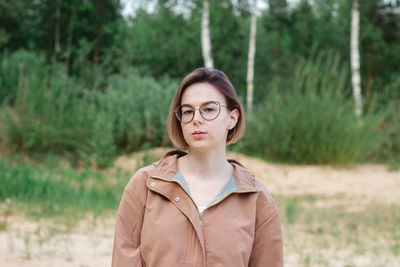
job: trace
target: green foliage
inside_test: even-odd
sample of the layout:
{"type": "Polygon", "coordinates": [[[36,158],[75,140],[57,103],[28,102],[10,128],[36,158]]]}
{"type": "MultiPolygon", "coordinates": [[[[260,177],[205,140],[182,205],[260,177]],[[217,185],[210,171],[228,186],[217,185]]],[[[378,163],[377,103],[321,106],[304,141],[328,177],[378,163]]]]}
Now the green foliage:
{"type": "MultiPolygon", "coordinates": [[[[93,67],[107,67],[109,72],[118,73],[127,64],[133,65],[140,73],[154,77],[165,75],[175,78],[180,78],[191,70],[203,65],[200,36],[202,3],[198,0],[184,1],[142,1],[132,17],[123,19],[121,15],[121,0],[89,1],[54,1],[44,0],[32,1],[22,0],[10,1],[0,0],[0,49],[14,51],[23,48],[45,53],[48,60],[56,60],[64,63],[69,72],[95,85],[99,76],[91,77],[87,75],[93,67]],[[82,64],[83,59],[88,64],[82,64]]],[[[268,0],[269,9],[263,9],[258,21],[255,67],[255,100],[261,102],[265,97],[264,85],[272,79],[285,88],[292,79],[288,75],[299,58],[307,58],[314,49],[318,51],[335,50],[345,62],[349,63],[350,18],[352,1],[344,0],[303,0],[290,3],[286,0],[268,0]]],[[[362,82],[368,99],[375,92],[380,92],[391,82],[391,76],[398,73],[400,69],[399,47],[400,37],[399,1],[365,0],[360,5],[360,43],[362,82]]],[[[249,26],[249,2],[244,0],[234,1],[225,1],[210,0],[210,25],[212,53],[216,67],[225,71],[232,80],[240,95],[245,95],[249,26]]]]}
{"type": "Polygon", "coordinates": [[[121,74],[112,76],[105,80],[106,87],[104,91],[89,91],[81,87],[79,83],[68,77],[62,67],[56,64],[46,65],[40,56],[37,63],[31,53],[25,52],[18,52],[16,56],[11,54],[10,61],[7,56],[3,56],[3,62],[12,62],[20,67],[15,71],[17,78],[8,83],[10,88],[15,90],[15,98],[12,106],[4,106],[1,111],[0,129],[3,143],[20,151],[70,153],[88,159],[94,159],[98,166],[105,167],[109,165],[117,150],[121,152],[130,152],[137,149],[168,144],[165,127],[170,101],[178,84],[164,77],[159,83],[150,78],[141,78],[131,69],[127,69],[121,74]],[[26,61],[29,68],[25,69],[26,61]],[[29,63],[34,61],[36,65],[29,63]]]}
{"type": "MultiPolygon", "coordinates": [[[[115,154],[167,144],[165,125],[169,103],[178,82],[167,78],[179,79],[195,68],[203,65],[200,42],[202,2],[197,0],[143,2],[133,17],[123,19],[120,13],[122,3],[118,0],[94,1],[31,1],[23,0],[11,1],[0,0],[0,102],[4,104],[0,112],[0,145],[20,151],[65,153],[105,167],[111,164],[115,154]]],[[[255,112],[249,122],[248,132],[257,137],[252,141],[247,137],[242,151],[278,160],[289,160],[295,162],[354,162],[363,158],[362,153],[370,154],[368,158],[397,162],[399,157],[399,101],[398,86],[400,30],[399,1],[367,0],[360,4],[360,41],[362,85],[365,108],[369,113],[356,123],[352,114],[351,89],[346,80],[351,74],[333,74],[328,61],[316,77],[300,69],[298,62],[313,55],[332,51],[341,58],[344,66],[349,66],[349,49],[351,1],[339,0],[298,1],[290,4],[287,0],[268,0],[269,8],[263,10],[257,20],[257,29],[254,90],[255,112]],[[346,143],[366,143],[367,137],[377,141],[350,152],[343,148],[346,143]],[[269,129],[267,137],[280,142],[260,141],[265,129],[269,129]],[[387,133],[387,137],[380,148],[371,154],[373,149],[387,133]],[[263,121],[262,125],[274,123],[273,129],[258,125],[257,117],[263,121]],[[316,125],[323,128],[319,131],[307,131],[316,125]],[[279,114],[279,105],[283,105],[287,113],[279,114]],[[371,137],[376,128],[383,132],[371,137]],[[335,91],[341,91],[340,96],[331,96],[335,91]],[[315,151],[328,154],[324,156],[316,155],[315,151]],[[261,152],[260,143],[268,148],[261,152]],[[357,137],[364,130],[363,138],[357,137]],[[301,110],[296,105],[306,106],[301,110]],[[339,142],[345,137],[346,142],[339,142]]],[[[246,93],[246,68],[250,22],[248,0],[225,1],[210,0],[210,33],[215,67],[222,69],[231,79],[242,100],[246,93]]],[[[340,67],[341,71],[349,67],[340,67]]]]}
{"type": "Polygon", "coordinates": [[[27,82],[24,79],[26,74],[39,75],[39,73],[43,71],[43,68],[46,68],[46,63],[43,55],[39,54],[40,55],[24,50],[20,50],[11,54],[5,53],[1,56],[0,61],[0,104],[5,103],[12,103],[15,101],[16,93],[15,89],[19,86],[24,86],[22,85],[27,82]]]}
{"type": "Polygon", "coordinates": [[[65,63],[68,68],[77,55],[76,52],[80,50],[82,43],[90,43],[90,47],[88,52],[87,58],[91,60],[92,64],[96,65],[103,61],[103,58],[109,48],[115,45],[114,39],[114,34],[119,23],[122,19],[121,10],[121,4],[119,0],[85,1],[76,0],[66,1],[38,0],[39,1],[20,0],[10,1],[0,0],[0,32],[3,30],[9,37],[3,47],[10,50],[27,49],[34,49],[45,54],[47,59],[56,59],[65,63]]]}
{"type": "Polygon", "coordinates": [[[360,29],[361,55],[361,71],[363,72],[364,82],[367,96],[374,92],[382,92],[391,80],[391,76],[400,72],[400,54],[397,52],[400,48],[400,24],[398,8],[400,7],[400,1],[366,0],[360,4],[360,18],[361,22],[360,29]]]}
{"type": "MultiPolygon", "coordinates": [[[[6,144],[18,150],[39,151],[51,151],[60,152],[64,150],[68,151],[72,149],[83,150],[88,150],[85,142],[89,141],[88,130],[84,126],[88,118],[81,115],[85,114],[86,103],[80,102],[77,96],[81,90],[77,84],[67,76],[62,67],[56,64],[52,65],[45,65],[43,58],[39,58],[34,65],[29,62],[34,55],[26,52],[22,52],[20,57],[16,57],[19,61],[17,75],[18,75],[16,87],[13,80],[9,82],[10,87],[15,93],[15,99],[13,105],[4,106],[1,111],[1,128],[2,136],[5,140],[6,144]]],[[[5,71],[4,67],[1,71],[5,71]]]]}
{"type": "MultiPolygon", "coordinates": [[[[240,1],[235,5],[233,1],[226,1],[214,0],[210,2],[210,26],[212,49],[212,55],[215,67],[224,71],[230,78],[232,83],[234,84],[238,94],[245,95],[247,63],[249,40],[250,18],[248,10],[248,2],[246,1],[240,1]]],[[[201,13],[200,10],[196,10],[197,14],[201,13]]],[[[200,26],[200,19],[197,25],[200,26]]]]}
{"type": "Polygon", "coordinates": [[[105,91],[97,94],[97,101],[99,106],[104,113],[112,116],[111,120],[113,121],[112,130],[116,144],[120,152],[131,152],[136,150],[158,146],[162,146],[168,144],[168,137],[166,133],[166,123],[170,104],[175,91],[178,86],[176,82],[166,78],[157,83],[153,78],[140,78],[133,69],[126,69],[120,74],[111,76],[107,83],[108,85],[105,91]]]}
{"type": "Polygon", "coordinates": [[[354,103],[345,97],[344,93],[349,91],[347,79],[348,75],[344,68],[340,65],[339,58],[332,56],[319,56],[315,60],[303,61],[298,64],[291,89],[287,91],[277,88],[268,96],[265,102],[257,106],[249,118],[246,136],[238,145],[238,149],[244,153],[255,154],[262,157],[278,161],[301,163],[338,164],[350,164],[364,159],[366,155],[370,155],[381,143],[385,136],[384,132],[379,132],[378,127],[382,120],[381,114],[366,114],[360,119],[354,115],[354,103]]]}
{"type": "Polygon", "coordinates": [[[127,181],[119,176],[120,174],[115,175],[111,178],[99,172],[88,169],[84,169],[80,171],[68,168],[45,168],[28,164],[16,166],[12,166],[4,160],[0,160],[0,171],[1,175],[0,186],[0,202],[10,199],[18,203],[24,203],[30,214],[51,215],[76,216],[85,212],[92,212],[96,214],[109,210],[115,210],[120,200],[123,188],[127,181]]]}
{"type": "Polygon", "coordinates": [[[400,78],[398,77],[388,86],[384,90],[385,94],[379,96],[377,101],[378,105],[370,108],[374,108],[378,110],[384,110],[385,114],[384,120],[381,125],[380,129],[387,132],[387,138],[385,138],[382,145],[377,153],[376,158],[383,160],[388,161],[392,169],[400,169],[400,78]],[[388,99],[392,99],[389,102],[388,99]]]}
{"type": "MultiPolygon", "coordinates": [[[[0,111],[0,140],[7,146],[16,151],[33,152],[49,152],[69,154],[88,160],[94,159],[100,167],[108,166],[115,153],[115,147],[113,142],[111,129],[106,125],[111,123],[96,107],[93,100],[84,94],[85,90],[71,78],[67,76],[63,66],[56,64],[47,65],[42,57],[36,56],[37,60],[34,60],[35,55],[29,52],[22,51],[10,56],[11,60],[4,56],[2,62],[11,62],[15,72],[18,77],[16,85],[14,77],[7,83],[15,95],[14,101],[9,101],[11,105],[4,105],[0,111]],[[16,64],[19,68],[15,70],[16,64]]],[[[7,65],[1,69],[4,73],[7,69],[7,65]]]]}
{"type": "Polygon", "coordinates": [[[150,14],[141,9],[135,18],[131,18],[131,23],[136,26],[129,28],[127,36],[129,42],[124,57],[129,57],[132,64],[136,66],[141,73],[155,77],[166,75],[171,77],[180,78],[194,68],[202,64],[200,36],[200,21],[197,13],[189,19],[185,19],[181,14],[174,13],[170,8],[160,5],[154,14],[150,14]]]}
{"type": "MultiPolygon", "coordinates": [[[[132,69],[127,69],[121,74],[112,76],[105,80],[106,87],[104,91],[92,91],[84,88],[72,78],[68,77],[62,66],[57,64],[47,65],[40,56],[36,62],[32,53],[22,51],[8,57],[3,56],[3,62],[12,62],[11,66],[19,66],[15,71],[18,78],[7,81],[11,92],[15,92],[14,101],[9,101],[11,105],[4,105],[0,110],[0,139],[3,144],[18,151],[33,152],[49,152],[71,154],[89,161],[94,160],[99,167],[106,167],[110,165],[117,152],[130,152],[134,150],[168,144],[168,139],[165,130],[170,101],[178,84],[166,78],[157,83],[152,78],[140,78],[132,69]]],[[[6,71],[5,67],[0,70],[6,71]]]]}

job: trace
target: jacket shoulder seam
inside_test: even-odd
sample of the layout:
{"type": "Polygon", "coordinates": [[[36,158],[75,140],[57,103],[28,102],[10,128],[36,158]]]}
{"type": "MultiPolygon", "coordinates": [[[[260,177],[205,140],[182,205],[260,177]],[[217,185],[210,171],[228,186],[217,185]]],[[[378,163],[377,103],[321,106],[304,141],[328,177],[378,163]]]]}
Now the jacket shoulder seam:
{"type": "Polygon", "coordinates": [[[278,211],[279,210],[275,209],[274,213],[270,216],[256,228],[255,232],[256,232],[265,225],[267,225],[272,219],[278,215],[278,211]]]}

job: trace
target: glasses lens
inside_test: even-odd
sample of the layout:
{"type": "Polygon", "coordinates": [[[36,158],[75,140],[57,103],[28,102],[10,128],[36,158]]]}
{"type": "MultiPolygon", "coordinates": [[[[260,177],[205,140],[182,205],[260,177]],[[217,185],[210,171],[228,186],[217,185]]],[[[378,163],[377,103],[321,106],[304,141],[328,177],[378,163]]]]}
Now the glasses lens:
{"type": "Polygon", "coordinates": [[[220,106],[216,103],[218,102],[210,102],[203,104],[200,108],[200,112],[203,118],[207,120],[212,120],[216,118],[218,116],[220,111],[220,106]]]}
{"type": "Polygon", "coordinates": [[[185,123],[189,122],[193,119],[194,111],[195,113],[194,109],[188,106],[180,106],[179,108],[178,106],[177,113],[176,111],[177,116],[180,121],[185,123]]]}

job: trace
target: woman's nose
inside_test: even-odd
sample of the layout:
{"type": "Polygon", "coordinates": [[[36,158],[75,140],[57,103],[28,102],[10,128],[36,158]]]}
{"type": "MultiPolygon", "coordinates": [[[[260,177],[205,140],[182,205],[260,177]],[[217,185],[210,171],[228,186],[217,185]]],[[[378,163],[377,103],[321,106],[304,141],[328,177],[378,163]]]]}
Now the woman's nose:
{"type": "Polygon", "coordinates": [[[204,120],[200,113],[200,110],[194,110],[194,114],[193,121],[200,122],[202,122],[204,120]]]}

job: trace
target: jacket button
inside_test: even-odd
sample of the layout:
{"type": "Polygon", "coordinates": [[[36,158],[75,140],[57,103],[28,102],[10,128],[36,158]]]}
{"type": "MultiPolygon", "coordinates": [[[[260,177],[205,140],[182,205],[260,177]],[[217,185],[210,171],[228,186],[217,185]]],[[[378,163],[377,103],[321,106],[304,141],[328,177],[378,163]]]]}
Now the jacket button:
{"type": "Polygon", "coordinates": [[[176,197],[175,200],[177,202],[181,199],[178,197],[176,197]]]}
{"type": "Polygon", "coordinates": [[[156,186],[156,183],[152,182],[151,184],[151,188],[152,187],[156,186]]]}

